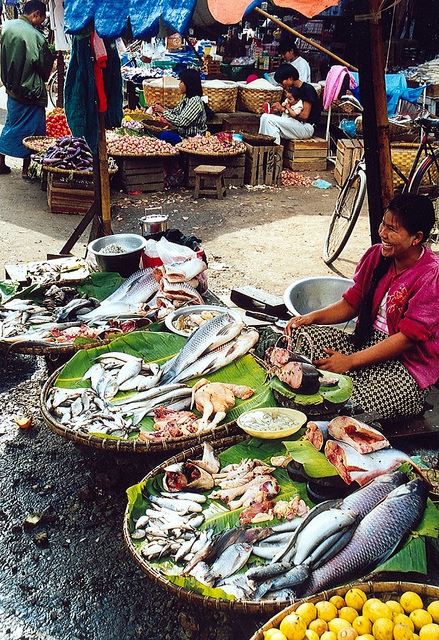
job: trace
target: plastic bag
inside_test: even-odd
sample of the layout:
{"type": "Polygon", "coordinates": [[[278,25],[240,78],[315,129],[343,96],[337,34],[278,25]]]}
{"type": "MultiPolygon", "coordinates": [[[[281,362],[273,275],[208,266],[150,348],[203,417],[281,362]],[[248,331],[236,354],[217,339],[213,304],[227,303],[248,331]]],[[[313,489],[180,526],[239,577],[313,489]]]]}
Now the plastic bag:
{"type": "Polygon", "coordinates": [[[169,241],[163,236],[157,243],[156,248],[159,257],[164,264],[172,264],[196,258],[197,254],[189,247],[174,243],[169,241]]]}

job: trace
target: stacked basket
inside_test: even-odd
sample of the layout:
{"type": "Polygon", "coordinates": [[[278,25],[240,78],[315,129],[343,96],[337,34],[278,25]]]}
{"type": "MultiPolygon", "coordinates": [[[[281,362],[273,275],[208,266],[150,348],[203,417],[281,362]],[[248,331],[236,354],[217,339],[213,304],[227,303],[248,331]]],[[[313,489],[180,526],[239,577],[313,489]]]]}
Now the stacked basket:
{"type": "Polygon", "coordinates": [[[203,93],[208,99],[208,105],[215,113],[233,113],[236,111],[236,107],[238,92],[238,87],[235,82],[227,81],[214,81],[207,81],[203,83],[203,93]]]}
{"type": "Polygon", "coordinates": [[[158,103],[167,108],[172,108],[176,106],[182,98],[182,95],[177,86],[176,88],[173,81],[171,85],[171,79],[167,80],[163,77],[161,86],[156,86],[158,80],[143,80],[143,91],[145,100],[147,105],[151,106],[158,103]]]}
{"type": "Polygon", "coordinates": [[[265,102],[271,103],[278,102],[281,98],[283,90],[280,88],[266,89],[252,88],[246,85],[239,85],[238,101],[240,110],[261,115],[264,111],[263,106],[265,102]]]}

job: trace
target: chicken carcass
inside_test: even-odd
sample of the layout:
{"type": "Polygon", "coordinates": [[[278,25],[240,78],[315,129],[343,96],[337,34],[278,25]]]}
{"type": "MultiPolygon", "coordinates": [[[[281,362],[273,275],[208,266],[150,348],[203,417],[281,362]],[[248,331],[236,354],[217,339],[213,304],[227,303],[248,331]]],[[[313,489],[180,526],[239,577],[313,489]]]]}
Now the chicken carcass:
{"type": "Polygon", "coordinates": [[[192,390],[192,403],[191,408],[195,402],[196,409],[203,414],[199,422],[200,429],[212,428],[219,424],[230,410],[235,406],[235,398],[246,399],[252,396],[254,392],[253,389],[244,385],[238,385],[226,383],[220,383],[216,382],[210,383],[207,379],[203,378],[196,383],[192,390]],[[208,422],[210,417],[215,414],[211,423],[208,422]]]}

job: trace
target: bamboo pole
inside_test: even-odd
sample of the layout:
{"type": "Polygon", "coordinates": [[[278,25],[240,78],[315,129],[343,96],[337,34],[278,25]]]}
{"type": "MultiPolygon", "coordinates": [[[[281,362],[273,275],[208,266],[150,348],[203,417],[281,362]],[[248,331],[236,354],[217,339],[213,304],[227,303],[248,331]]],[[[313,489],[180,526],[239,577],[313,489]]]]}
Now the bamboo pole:
{"type": "Polygon", "coordinates": [[[393,182],[389,133],[389,126],[387,112],[387,99],[385,86],[384,59],[384,53],[379,12],[380,0],[364,0],[363,5],[366,15],[360,17],[358,32],[359,56],[359,82],[361,89],[361,101],[364,109],[363,116],[363,132],[365,148],[366,171],[370,232],[372,244],[380,241],[378,230],[384,210],[393,196],[393,182]]]}
{"type": "Polygon", "coordinates": [[[313,40],[303,35],[291,27],[287,25],[276,17],[257,7],[256,6],[255,11],[256,11],[267,19],[271,20],[273,22],[283,29],[289,32],[294,36],[299,38],[313,47],[337,61],[340,64],[354,71],[358,71],[358,68],[352,65],[332,52],[322,46],[313,40]]]}
{"type": "Polygon", "coordinates": [[[100,209],[102,220],[103,231],[105,235],[112,235],[111,221],[110,198],[110,189],[106,138],[105,121],[105,113],[99,113],[99,127],[98,150],[99,175],[100,187],[100,209]]]}

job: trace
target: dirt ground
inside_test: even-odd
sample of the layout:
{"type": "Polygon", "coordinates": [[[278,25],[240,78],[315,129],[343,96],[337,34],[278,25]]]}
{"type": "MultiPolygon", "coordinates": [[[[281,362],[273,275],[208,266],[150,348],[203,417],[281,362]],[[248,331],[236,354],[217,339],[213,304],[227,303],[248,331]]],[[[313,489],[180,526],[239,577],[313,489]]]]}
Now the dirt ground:
{"type": "MultiPolygon", "coordinates": [[[[231,287],[250,284],[280,295],[292,280],[308,276],[328,274],[335,271],[344,276],[352,276],[357,260],[369,244],[367,215],[363,212],[346,249],[331,271],[321,260],[321,249],[338,189],[334,186],[327,191],[312,187],[265,188],[259,189],[230,189],[225,200],[205,199],[193,200],[191,191],[186,190],[130,196],[120,193],[113,193],[112,200],[113,231],[140,232],[139,221],[147,208],[161,206],[169,215],[169,226],[201,238],[209,260],[209,280],[211,289],[217,293],[226,293],[231,287]]],[[[0,245],[0,264],[45,259],[47,253],[58,253],[80,218],[72,215],[52,214],[48,211],[46,196],[37,183],[22,182],[18,169],[14,169],[12,176],[0,176],[0,218],[2,222],[2,241],[0,245]]],[[[88,236],[88,229],[72,251],[77,255],[84,255],[88,236]]],[[[326,172],[320,176],[333,183],[332,173],[326,172]]]]}

